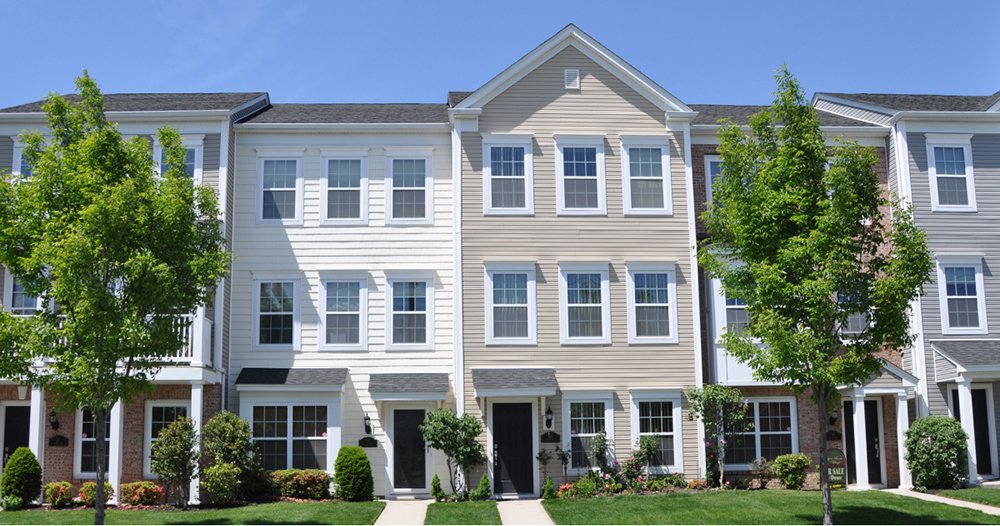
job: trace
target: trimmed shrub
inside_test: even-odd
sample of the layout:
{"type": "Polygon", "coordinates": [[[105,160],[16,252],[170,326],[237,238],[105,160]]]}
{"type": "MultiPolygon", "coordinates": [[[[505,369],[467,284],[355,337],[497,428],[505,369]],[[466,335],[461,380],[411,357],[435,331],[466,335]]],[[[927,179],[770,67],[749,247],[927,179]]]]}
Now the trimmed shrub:
{"type": "Polygon", "coordinates": [[[240,496],[244,500],[262,501],[271,500],[277,493],[270,475],[264,471],[258,452],[252,440],[252,431],[248,422],[234,413],[222,410],[206,422],[202,429],[202,454],[209,458],[212,464],[230,463],[239,468],[241,473],[240,488],[240,496]]]}
{"type": "Polygon", "coordinates": [[[165,490],[160,486],[150,481],[139,481],[141,482],[124,483],[120,485],[119,490],[120,502],[125,505],[136,506],[150,506],[158,504],[165,496],[165,490]]]}
{"type": "Polygon", "coordinates": [[[15,495],[5,495],[0,498],[0,507],[5,511],[16,511],[24,508],[24,501],[19,496],[15,495]]]}
{"type": "Polygon", "coordinates": [[[202,470],[200,481],[201,493],[202,497],[209,503],[216,506],[225,506],[233,504],[240,497],[240,489],[241,469],[231,463],[218,463],[202,470]]]}
{"type": "Polygon", "coordinates": [[[488,500],[492,495],[490,482],[486,474],[483,474],[480,479],[477,489],[469,494],[469,499],[473,501],[481,501],[488,500]]]}
{"type": "Polygon", "coordinates": [[[779,455],[774,461],[772,465],[774,473],[781,483],[785,488],[795,490],[802,489],[806,479],[806,472],[811,464],[810,458],[806,455],[802,453],[779,455]]]}
{"type": "Polygon", "coordinates": [[[282,497],[317,500],[328,498],[330,494],[329,489],[331,478],[327,471],[316,469],[289,469],[272,472],[272,477],[282,497]]]}
{"type": "Polygon", "coordinates": [[[928,416],[916,419],[906,434],[906,444],[907,452],[905,458],[912,474],[914,486],[919,490],[959,488],[965,483],[968,469],[967,435],[958,420],[950,417],[936,416],[928,416]]]}
{"type": "Polygon", "coordinates": [[[570,492],[570,496],[587,497],[592,497],[597,493],[598,489],[596,478],[586,476],[573,483],[572,491],[570,492]]]}
{"type": "MultiPolygon", "coordinates": [[[[83,484],[79,492],[78,497],[82,504],[87,507],[94,507],[96,503],[96,482],[90,481],[83,484]]],[[[104,500],[106,504],[113,496],[114,492],[112,487],[109,482],[104,482],[104,500]]]]}
{"type": "Polygon", "coordinates": [[[556,490],[551,476],[548,476],[543,486],[542,495],[543,500],[551,500],[556,498],[557,496],[556,490]]]}
{"type": "MultiPolygon", "coordinates": [[[[160,477],[161,482],[176,496],[176,503],[183,507],[187,502],[186,496],[192,479],[197,472],[199,455],[195,449],[198,439],[193,420],[189,418],[183,417],[175,420],[161,430],[156,441],[151,445],[151,471],[160,477]]],[[[119,489],[124,491],[124,485],[119,489]]],[[[120,494],[123,499],[126,495],[120,494]]]]}
{"type": "Polygon", "coordinates": [[[42,486],[42,469],[37,459],[28,447],[18,447],[7,460],[0,478],[0,494],[7,496],[17,496],[22,500],[22,504],[29,504],[40,497],[42,486]]]}
{"type": "Polygon", "coordinates": [[[49,504],[54,508],[64,508],[71,504],[73,496],[71,483],[66,481],[50,482],[45,485],[43,490],[44,496],[44,501],[49,504]]]}
{"type": "Polygon", "coordinates": [[[355,502],[369,501],[373,500],[373,481],[372,472],[368,457],[362,448],[358,446],[344,446],[339,450],[335,465],[335,477],[336,493],[338,497],[344,500],[355,502]]]}
{"type": "Polygon", "coordinates": [[[444,501],[446,499],[446,495],[441,486],[441,481],[439,476],[435,474],[432,479],[431,488],[431,494],[435,501],[440,502],[444,501]]]}
{"type": "Polygon", "coordinates": [[[757,458],[752,461],[751,466],[751,471],[753,475],[753,480],[756,481],[758,489],[765,489],[767,485],[775,476],[772,463],[765,458],[757,458]]]}

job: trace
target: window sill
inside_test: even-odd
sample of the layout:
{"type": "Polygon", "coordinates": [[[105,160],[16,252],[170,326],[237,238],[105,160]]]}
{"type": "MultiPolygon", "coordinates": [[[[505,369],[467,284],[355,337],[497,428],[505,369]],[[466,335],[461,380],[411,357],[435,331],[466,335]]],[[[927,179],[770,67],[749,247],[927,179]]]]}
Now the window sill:
{"type": "Polygon", "coordinates": [[[292,352],[297,352],[301,350],[295,345],[268,345],[256,344],[251,348],[255,351],[269,351],[292,352]]]}
{"type": "Polygon", "coordinates": [[[406,345],[404,344],[387,344],[384,349],[388,352],[407,352],[409,351],[418,352],[435,351],[433,344],[406,345]]]}
{"type": "Polygon", "coordinates": [[[368,218],[360,219],[330,219],[326,218],[319,221],[320,226],[368,226],[368,218]]]}
{"type": "Polygon", "coordinates": [[[484,211],[484,216],[524,216],[529,217],[535,215],[533,209],[488,209],[484,211]]]}
{"type": "Polygon", "coordinates": [[[628,344],[631,345],[651,345],[674,344],[680,343],[677,337],[649,338],[629,337],[628,344]]]}
{"type": "Polygon", "coordinates": [[[673,213],[672,210],[664,209],[650,209],[646,210],[638,209],[632,209],[630,210],[626,210],[624,214],[625,217],[673,217],[673,213]]]}
{"type": "Polygon", "coordinates": [[[985,328],[942,328],[941,335],[952,335],[956,336],[965,335],[988,335],[988,329],[984,327],[985,328]]]}
{"type": "Polygon", "coordinates": [[[613,341],[609,338],[602,338],[598,339],[594,338],[561,338],[560,343],[561,346],[597,346],[610,345],[613,341]]]}
{"type": "Polygon", "coordinates": [[[320,345],[318,349],[321,353],[361,353],[369,351],[367,345],[343,346],[324,345],[320,345]]]}
{"type": "Polygon", "coordinates": [[[275,220],[270,220],[257,218],[256,224],[262,226],[303,226],[304,224],[303,219],[275,220]]]}
{"type": "Polygon", "coordinates": [[[968,206],[959,207],[945,206],[939,205],[937,206],[932,206],[931,211],[935,213],[977,213],[977,207],[966,207],[968,206]]]}
{"type": "Polygon", "coordinates": [[[397,226],[401,227],[414,226],[433,226],[434,222],[433,219],[416,219],[412,220],[394,219],[385,219],[385,226],[397,226]]]}
{"type": "Polygon", "coordinates": [[[500,339],[487,339],[484,344],[489,347],[515,346],[520,347],[537,346],[537,339],[512,339],[508,340],[500,339]]]}
{"type": "Polygon", "coordinates": [[[587,216],[607,216],[608,214],[606,210],[602,209],[566,209],[562,210],[557,210],[557,217],[587,216]]]}

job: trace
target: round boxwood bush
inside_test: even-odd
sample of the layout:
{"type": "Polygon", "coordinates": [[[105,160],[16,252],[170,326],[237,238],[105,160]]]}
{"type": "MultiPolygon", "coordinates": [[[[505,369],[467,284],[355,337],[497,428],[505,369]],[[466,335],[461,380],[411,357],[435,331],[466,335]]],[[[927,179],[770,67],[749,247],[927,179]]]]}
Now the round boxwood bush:
{"type": "Polygon", "coordinates": [[[967,455],[968,437],[958,420],[950,417],[938,416],[928,416],[916,419],[907,433],[905,442],[907,450],[905,458],[912,474],[914,486],[919,490],[934,489],[949,489],[961,487],[965,481],[968,473],[968,460],[967,455]]]}
{"type": "Polygon", "coordinates": [[[8,459],[3,468],[2,478],[0,478],[0,494],[7,496],[18,496],[25,505],[39,498],[42,486],[42,469],[37,459],[28,447],[19,447],[8,459]]]}
{"type": "Polygon", "coordinates": [[[368,457],[362,448],[357,446],[345,446],[340,449],[335,465],[335,480],[337,496],[344,500],[356,502],[373,500],[373,477],[368,457]]]}
{"type": "Polygon", "coordinates": [[[225,506],[233,504],[239,498],[240,492],[241,469],[234,464],[223,462],[211,466],[202,470],[200,480],[201,495],[211,504],[217,506],[225,506]]]}
{"type": "Polygon", "coordinates": [[[806,455],[802,453],[779,455],[772,464],[773,472],[785,488],[795,490],[802,489],[806,479],[806,472],[809,468],[811,464],[810,458],[806,455]]]}

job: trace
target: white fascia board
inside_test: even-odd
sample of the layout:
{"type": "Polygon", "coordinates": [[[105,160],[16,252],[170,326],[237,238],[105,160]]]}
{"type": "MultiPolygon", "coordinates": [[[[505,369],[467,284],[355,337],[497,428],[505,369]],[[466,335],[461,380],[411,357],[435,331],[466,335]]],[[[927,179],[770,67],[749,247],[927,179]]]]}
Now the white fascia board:
{"type": "Polygon", "coordinates": [[[996,112],[970,111],[903,111],[895,114],[890,120],[890,124],[903,120],[916,120],[942,122],[956,121],[961,122],[1000,122],[1000,113],[996,112]]]}
{"type": "Polygon", "coordinates": [[[330,384],[304,385],[266,384],[235,384],[236,390],[240,392],[300,392],[304,393],[319,392],[343,392],[343,385],[330,384]]]}
{"type": "MultiPolygon", "coordinates": [[[[215,120],[228,119],[230,115],[230,110],[167,110],[165,111],[109,111],[104,113],[108,120],[118,122],[146,121],[150,120],[163,121],[180,121],[215,120]]],[[[29,113],[0,113],[0,122],[45,122],[47,115],[43,112],[33,112],[29,113]]]]}
{"type": "Polygon", "coordinates": [[[447,399],[447,392],[412,392],[408,393],[390,392],[384,392],[370,391],[370,396],[372,400],[376,402],[431,401],[443,401],[447,399]]]}
{"type": "Polygon", "coordinates": [[[445,121],[440,123],[238,123],[234,125],[237,130],[244,133],[276,131],[298,133],[342,131],[361,132],[411,132],[415,133],[430,132],[450,132],[451,124],[445,121]]]}
{"type": "Polygon", "coordinates": [[[493,398],[524,397],[551,397],[556,395],[556,389],[554,388],[533,388],[489,389],[482,390],[477,388],[475,391],[475,396],[480,399],[493,398]]]}

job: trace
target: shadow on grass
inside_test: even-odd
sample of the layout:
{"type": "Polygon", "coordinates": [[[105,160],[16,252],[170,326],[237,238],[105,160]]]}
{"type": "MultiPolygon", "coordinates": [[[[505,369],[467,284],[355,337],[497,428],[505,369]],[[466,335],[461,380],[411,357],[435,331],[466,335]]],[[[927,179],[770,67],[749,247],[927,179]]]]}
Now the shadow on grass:
{"type": "MultiPolygon", "coordinates": [[[[899,510],[883,508],[875,508],[868,506],[859,506],[847,505],[845,506],[835,506],[833,520],[834,524],[843,525],[866,525],[870,524],[889,525],[931,525],[968,524],[968,522],[957,521],[954,517],[941,516],[919,513],[912,513],[899,510]]],[[[822,523],[822,513],[816,514],[800,514],[795,517],[805,523],[822,523]]]]}

